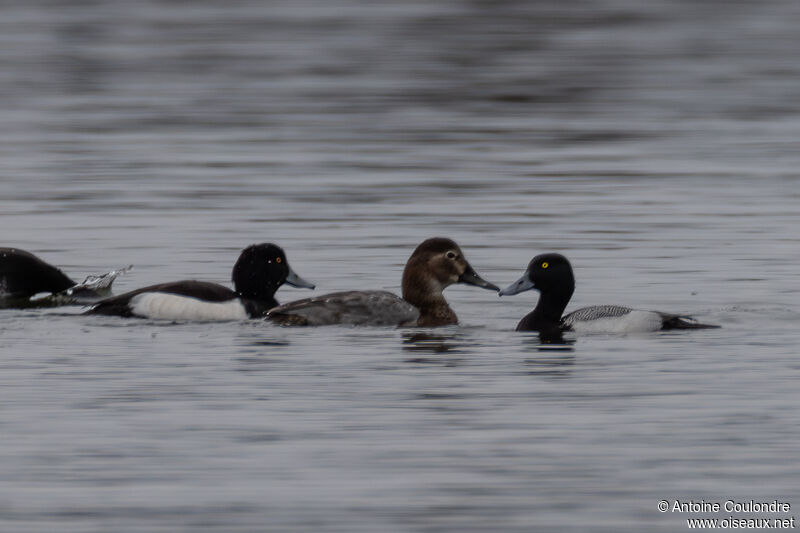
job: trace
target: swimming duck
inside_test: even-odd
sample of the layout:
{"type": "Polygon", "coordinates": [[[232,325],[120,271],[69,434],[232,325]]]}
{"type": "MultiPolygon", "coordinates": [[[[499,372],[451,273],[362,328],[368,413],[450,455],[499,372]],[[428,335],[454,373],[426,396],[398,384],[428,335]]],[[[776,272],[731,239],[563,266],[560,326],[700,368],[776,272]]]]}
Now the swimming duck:
{"type": "Polygon", "coordinates": [[[536,256],[530,262],[523,276],[508,287],[499,292],[499,296],[516,294],[532,289],[540,290],[540,298],[534,310],[523,318],[517,326],[516,331],[537,331],[546,336],[557,336],[564,331],[574,331],[580,333],[624,333],[679,329],[715,328],[720,326],[697,323],[690,317],[656,311],[648,311],[613,305],[592,306],[579,309],[561,317],[574,291],[575,283],[571,266],[567,258],[559,254],[549,253],[536,256]]]}
{"type": "Polygon", "coordinates": [[[303,279],[290,268],[284,252],[280,247],[270,243],[250,245],[242,251],[232,270],[233,290],[215,283],[191,280],[171,282],[148,286],[100,301],[86,313],[127,317],[176,320],[237,320],[260,317],[269,309],[278,305],[273,295],[284,282],[295,287],[314,289],[314,285],[303,279]]]}
{"type": "Polygon", "coordinates": [[[103,276],[102,283],[96,283],[102,278],[90,276],[82,283],[76,283],[59,269],[51,265],[29,252],[16,248],[0,247],[0,307],[17,307],[48,306],[79,302],[86,303],[100,299],[110,291],[110,286],[116,276],[128,270],[113,271],[103,276]],[[46,293],[63,297],[32,301],[31,297],[46,293]]]}
{"type": "Polygon", "coordinates": [[[338,324],[386,326],[414,326],[431,327],[458,324],[458,318],[441,293],[445,288],[455,283],[463,283],[497,291],[498,287],[482,279],[472,268],[455,242],[446,238],[431,238],[420,244],[413,252],[404,269],[402,280],[402,298],[385,291],[352,291],[338,292],[288,303],[269,311],[267,318],[281,325],[307,325],[314,326],[338,324]]]}

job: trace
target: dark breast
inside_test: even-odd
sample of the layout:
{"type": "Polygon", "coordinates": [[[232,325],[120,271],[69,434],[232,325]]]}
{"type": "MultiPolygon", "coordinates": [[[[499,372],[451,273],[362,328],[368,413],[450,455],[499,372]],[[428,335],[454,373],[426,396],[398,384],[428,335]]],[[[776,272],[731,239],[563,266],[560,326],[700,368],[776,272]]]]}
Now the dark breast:
{"type": "Polygon", "coordinates": [[[420,309],[420,316],[416,324],[421,327],[435,327],[458,324],[458,318],[454,311],[446,304],[428,308],[424,308],[420,309]]]}

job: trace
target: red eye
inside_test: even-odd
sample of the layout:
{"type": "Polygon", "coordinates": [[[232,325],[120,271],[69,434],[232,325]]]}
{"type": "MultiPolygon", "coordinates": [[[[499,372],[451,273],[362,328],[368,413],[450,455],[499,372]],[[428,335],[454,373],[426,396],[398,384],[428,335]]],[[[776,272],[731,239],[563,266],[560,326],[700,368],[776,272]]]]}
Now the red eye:
{"type": "Polygon", "coordinates": [[[275,259],[276,263],[281,263],[281,261],[282,261],[280,257],[278,257],[275,259]]]}

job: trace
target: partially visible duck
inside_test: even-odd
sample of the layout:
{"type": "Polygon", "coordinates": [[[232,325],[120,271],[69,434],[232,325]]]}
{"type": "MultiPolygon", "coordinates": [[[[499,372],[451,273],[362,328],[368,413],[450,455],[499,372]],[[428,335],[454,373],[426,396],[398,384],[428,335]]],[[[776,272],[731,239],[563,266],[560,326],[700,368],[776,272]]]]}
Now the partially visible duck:
{"type": "Polygon", "coordinates": [[[444,238],[431,238],[420,244],[411,255],[404,269],[402,280],[402,298],[385,291],[354,291],[338,292],[288,303],[269,311],[268,318],[281,325],[306,325],[315,326],[336,324],[386,326],[414,326],[431,327],[458,324],[457,316],[444,298],[442,290],[455,283],[463,283],[497,291],[498,287],[482,279],[468,263],[459,247],[454,241],[444,238]]]}
{"type": "Polygon", "coordinates": [[[534,288],[540,292],[539,300],[534,310],[522,319],[517,326],[516,331],[537,331],[546,336],[558,337],[562,331],[574,331],[578,333],[624,333],[679,329],[715,328],[720,326],[699,323],[686,316],[656,311],[648,311],[613,305],[592,306],[581,308],[565,316],[562,315],[574,291],[575,282],[571,266],[567,258],[559,254],[549,253],[536,256],[530,262],[523,276],[508,287],[499,292],[500,296],[517,294],[534,288]]]}
{"type": "Polygon", "coordinates": [[[162,283],[138,289],[100,301],[86,313],[127,317],[175,320],[237,320],[260,317],[269,309],[278,305],[274,295],[278,288],[284,283],[297,287],[313,289],[314,285],[301,278],[290,268],[284,252],[280,247],[270,243],[250,245],[242,251],[232,270],[233,290],[215,283],[191,280],[162,283]]]}
{"type": "Polygon", "coordinates": [[[31,253],[17,248],[0,247],[0,307],[27,307],[43,305],[48,306],[79,302],[88,303],[99,299],[110,292],[110,286],[116,276],[128,269],[114,271],[104,276],[103,283],[88,284],[89,280],[95,281],[101,278],[90,276],[84,283],[78,284],[56,267],[47,263],[31,253]],[[63,296],[58,298],[31,300],[32,297],[45,293],[63,296]]]}

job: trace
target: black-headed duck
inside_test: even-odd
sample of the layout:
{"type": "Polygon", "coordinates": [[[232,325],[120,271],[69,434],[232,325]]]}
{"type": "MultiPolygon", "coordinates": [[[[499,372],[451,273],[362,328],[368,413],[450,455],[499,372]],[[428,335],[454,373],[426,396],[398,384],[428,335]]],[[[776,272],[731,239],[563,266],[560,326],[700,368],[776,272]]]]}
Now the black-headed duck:
{"type": "Polygon", "coordinates": [[[402,280],[402,298],[385,291],[351,291],[339,292],[292,302],[270,310],[267,316],[271,320],[282,325],[308,325],[315,326],[339,324],[385,326],[411,326],[432,327],[458,324],[458,318],[445,299],[442,290],[455,283],[463,283],[496,291],[500,289],[481,278],[468,263],[458,245],[452,240],[445,238],[431,238],[420,244],[413,252],[404,269],[402,280]]]}
{"type": "Polygon", "coordinates": [[[296,287],[313,289],[314,285],[303,279],[290,268],[284,252],[280,247],[270,243],[250,245],[242,251],[232,270],[233,290],[215,283],[191,280],[162,283],[137,289],[99,302],[86,313],[95,314],[170,320],[238,320],[262,317],[267,310],[278,305],[274,295],[278,288],[285,283],[296,287]]]}
{"type": "Polygon", "coordinates": [[[546,336],[557,337],[562,331],[573,331],[580,333],[626,333],[678,329],[716,328],[720,326],[699,323],[686,316],[655,311],[648,311],[613,305],[607,305],[584,307],[563,316],[562,315],[574,291],[575,281],[571,266],[567,258],[559,254],[549,253],[536,256],[530,262],[523,276],[518,280],[499,292],[500,296],[517,294],[534,288],[540,292],[539,300],[534,310],[523,318],[517,326],[516,331],[538,331],[546,336]]]}
{"type": "Polygon", "coordinates": [[[0,308],[19,307],[51,306],[73,303],[89,303],[109,294],[111,285],[116,277],[129,269],[110,272],[102,276],[89,276],[81,283],[77,283],[56,267],[42,260],[32,253],[16,248],[0,247],[0,308]],[[46,293],[53,296],[49,298],[39,297],[46,293]]]}

